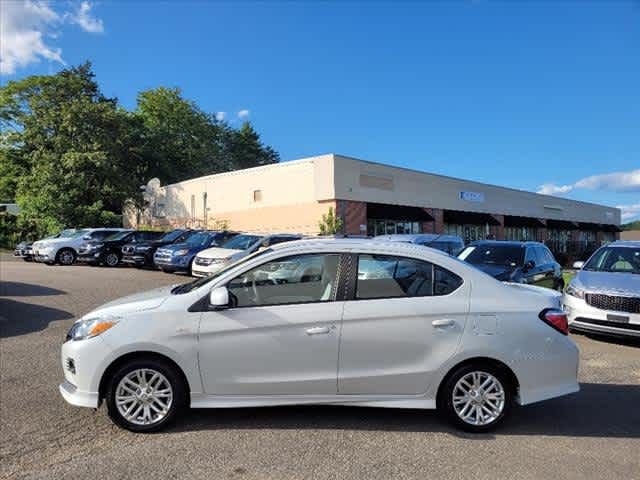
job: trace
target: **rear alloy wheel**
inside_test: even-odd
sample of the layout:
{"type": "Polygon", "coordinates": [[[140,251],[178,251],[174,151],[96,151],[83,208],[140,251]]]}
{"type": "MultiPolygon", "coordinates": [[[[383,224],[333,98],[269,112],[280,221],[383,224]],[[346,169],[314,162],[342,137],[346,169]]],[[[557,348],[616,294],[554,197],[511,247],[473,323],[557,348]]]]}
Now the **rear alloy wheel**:
{"type": "Polygon", "coordinates": [[[116,424],[126,429],[136,432],[151,432],[160,430],[172,421],[181,408],[185,405],[186,392],[182,381],[175,369],[164,363],[153,359],[147,360],[135,360],[123,366],[111,379],[106,396],[107,409],[110,417],[116,424]]]}
{"type": "Polygon", "coordinates": [[[120,261],[120,256],[116,253],[110,252],[112,253],[109,253],[105,256],[104,261],[105,265],[110,267],[114,267],[118,265],[120,261]]]}
{"type": "Polygon", "coordinates": [[[67,248],[63,249],[57,253],[56,258],[56,262],[64,266],[68,266],[74,263],[76,259],[76,253],[71,249],[67,248]]]}
{"type": "Polygon", "coordinates": [[[511,408],[513,400],[512,389],[507,377],[501,370],[490,365],[468,365],[462,367],[451,375],[444,386],[439,404],[454,425],[464,430],[475,433],[486,432],[493,429],[504,420],[511,408]]]}

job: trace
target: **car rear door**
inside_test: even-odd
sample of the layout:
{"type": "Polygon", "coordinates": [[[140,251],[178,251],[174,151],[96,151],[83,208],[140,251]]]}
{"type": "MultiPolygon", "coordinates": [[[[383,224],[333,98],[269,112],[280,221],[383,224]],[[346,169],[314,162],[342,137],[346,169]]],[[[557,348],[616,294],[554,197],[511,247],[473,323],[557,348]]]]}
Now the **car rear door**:
{"type": "Polygon", "coordinates": [[[352,286],[348,288],[350,297],[345,303],[342,322],[338,371],[338,394],[414,395],[424,393],[432,383],[434,374],[455,351],[466,323],[469,307],[470,286],[455,274],[437,265],[413,258],[370,254],[352,255],[351,268],[352,286]]]}

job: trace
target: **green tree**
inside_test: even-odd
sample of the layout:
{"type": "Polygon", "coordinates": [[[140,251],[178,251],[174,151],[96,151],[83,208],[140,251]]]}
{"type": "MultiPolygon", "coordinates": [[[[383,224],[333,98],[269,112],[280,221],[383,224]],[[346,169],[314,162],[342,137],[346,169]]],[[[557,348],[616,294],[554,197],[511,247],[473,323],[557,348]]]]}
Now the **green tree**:
{"type": "Polygon", "coordinates": [[[249,122],[244,122],[239,130],[228,130],[227,134],[230,138],[231,155],[234,168],[241,169],[276,163],[280,160],[279,154],[269,146],[265,146],[262,142],[259,135],[249,122]]]}
{"type": "Polygon", "coordinates": [[[134,121],[128,113],[118,107],[116,99],[106,98],[100,91],[89,62],[49,76],[34,76],[18,81],[9,82],[0,92],[0,118],[3,122],[2,151],[0,158],[1,187],[4,196],[13,193],[22,210],[21,217],[24,222],[36,222],[41,233],[47,233],[65,226],[94,226],[118,224],[124,203],[129,198],[138,194],[140,178],[136,178],[134,165],[142,159],[136,151],[139,141],[134,121]],[[7,180],[7,171],[14,175],[14,180],[7,180]]]}
{"type": "Polygon", "coordinates": [[[204,112],[193,102],[183,98],[180,89],[160,87],[142,92],[138,95],[137,107],[134,114],[141,123],[144,133],[140,147],[142,153],[147,159],[147,178],[158,177],[163,184],[176,182],[189,178],[231,170],[233,166],[225,151],[225,127],[217,122],[214,116],[204,112]]]}
{"type": "Polygon", "coordinates": [[[318,223],[319,227],[320,235],[334,235],[342,232],[343,223],[341,218],[336,215],[334,211],[333,207],[330,207],[327,213],[322,215],[321,221],[318,223]]]}

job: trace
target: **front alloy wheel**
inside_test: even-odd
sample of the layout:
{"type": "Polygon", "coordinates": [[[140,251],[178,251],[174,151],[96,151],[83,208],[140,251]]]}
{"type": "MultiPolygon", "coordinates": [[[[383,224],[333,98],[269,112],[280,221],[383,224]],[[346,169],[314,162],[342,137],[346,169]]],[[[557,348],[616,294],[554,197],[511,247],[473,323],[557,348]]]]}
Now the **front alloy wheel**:
{"type": "Polygon", "coordinates": [[[116,424],[126,429],[136,432],[150,432],[160,430],[170,423],[185,403],[186,393],[181,379],[174,368],[160,361],[150,359],[133,361],[123,366],[111,379],[106,395],[107,410],[110,417],[116,424]]]}
{"type": "Polygon", "coordinates": [[[108,253],[105,257],[104,261],[106,265],[110,267],[114,267],[118,265],[120,260],[119,261],[119,256],[115,253],[108,253]]]}
{"type": "Polygon", "coordinates": [[[489,365],[468,365],[459,369],[450,376],[445,385],[441,398],[440,405],[453,423],[464,430],[477,433],[491,430],[504,420],[510,409],[513,401],[513,396],[507,376],[499,369],[489,365]]]}
{"type": "Polygon", "coordinates": [[[73,250],[67,249],[63,249],[58,253],[57,258],[58,263],[62,265],[67,266],[71,265],[75,262],[76,256],[73,250]]]}

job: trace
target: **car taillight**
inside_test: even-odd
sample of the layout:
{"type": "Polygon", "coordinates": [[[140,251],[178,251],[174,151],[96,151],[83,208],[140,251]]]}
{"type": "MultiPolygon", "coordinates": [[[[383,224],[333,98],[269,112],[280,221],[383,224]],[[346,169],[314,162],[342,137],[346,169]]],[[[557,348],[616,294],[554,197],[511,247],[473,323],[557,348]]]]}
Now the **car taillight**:
{"type": "Polygon", "coordinates": [[[569,329],[568,324],[568,320],[567,316],[565,312],[558,309],[553,308],[544,310],[540,313],[539,318],[556,330],[565,335],[568,335],[569,329]]]}

